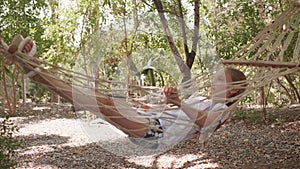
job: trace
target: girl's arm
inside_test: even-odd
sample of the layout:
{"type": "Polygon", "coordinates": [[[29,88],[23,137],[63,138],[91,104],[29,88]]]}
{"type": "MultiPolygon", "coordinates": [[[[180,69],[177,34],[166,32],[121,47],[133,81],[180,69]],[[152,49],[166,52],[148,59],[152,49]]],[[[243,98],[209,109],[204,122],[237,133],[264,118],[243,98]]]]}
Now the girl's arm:
{"type": "Polygon", "coordinates": [[[203,127],[204,124],[207,117],[206,116],[204,113],[204,112],[197,110],[191,107],[190,105],[183,102],[181,100],[178,95],[178,89],[175,87],[164,87],[163,90],[164,93],[166,98],[166,103],[169,104],[173,104],[179,107],[182,111],[186,113],[187,116],[193,120],[195,120],[195,124],[199,126],[199,127],[203,127]]]}
{"type": "Polygon", "coordinates": [[[190,105],[184,102],[182,102],[178,95],[178,91],[177,88],[173,87],[165,87],[164,86],[163,91],[166,97],[166,103],[170,103],[178,106],[182,111],[186,113],[187,116],[193,120],[195,120],[195,124],[199,126],[201,128],[208,126],[211,124],[216,122],[216,119],[220,118],[220,116],[224,110],[219,108],[213,109],[208,112],[200,111],[194,108],[190,105]],[[209,116],[208,114],[209,112],[209,116]]]}

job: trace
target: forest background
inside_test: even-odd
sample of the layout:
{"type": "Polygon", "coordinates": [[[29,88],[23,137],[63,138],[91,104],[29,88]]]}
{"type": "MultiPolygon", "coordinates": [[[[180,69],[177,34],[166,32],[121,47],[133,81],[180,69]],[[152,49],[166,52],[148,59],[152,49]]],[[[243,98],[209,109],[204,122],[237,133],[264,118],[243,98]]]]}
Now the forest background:
{"type": "MultiPolygon", "coordinates": [[[[26,2],[14,0],[7,0],[0,3],[1,8],[0,19],[1,36],[5,42],[10,42],[15,34],[21,34],[25,37],[30,36],[37,45],[39,58],[55,65],[70,69],[80,66],[84,69],[85,73],[93,72],[95,78],[109,79],[117,73],[120,66],[128,57],[132,58],[134,63],[132,70],[141,71],[146,67],[152,66],[158,70],[167,85],[173,85],[189,79],[194,75],[200,74],[210,68],[212,63],[216,63],[219,59],[230,59],[239,50],[249,43],[254,36],[266,25],[271,23],[276,16],[290,6],[289,1],[279,0],[253,1],[202,1],[198,0],[186,1],[175,1],[119,0],[115,1],[105,0],[94,1],[90,0],[63,1],[55,0],[44,1],[40,0],[33,0],[26,2]],[[91,50],[88,46],[92,40],[97,46],[97,51],[90,55],[84,55],[82,51],[91,50]]],[[[15,67],[5,65],[2,61],[1,79],[8,78],[4,83],[9,89],[2,89],[0,94],[2,103],[6,102],[5,90],[10,90],[10,104],[17,103],[21,97],[24,103],[26,97],[34,98],[38,101],[57,101],[57,97],[39,85],[26,80],[15,67]]],[[[263,98],[260,89],[247,97],[244,102],[251,103],[261,103],[264,98],[269,103],[280,105],[300,102],[299,89],[299,76],[295,75],[281,77],[274,82],[266,85],[265,93],[267,97],[263,98]]],[[[161,81],[153,84],[147,76],[144,82],[147,85],[162,85],[161,81]]],[[[12,113],[16,110],[12,107],[8,110],[12,113]]],[[[287,58],[293,56],[286,53],[287,58]]],[[[300,31],[298,26],[295,34],[300,31]]]]}

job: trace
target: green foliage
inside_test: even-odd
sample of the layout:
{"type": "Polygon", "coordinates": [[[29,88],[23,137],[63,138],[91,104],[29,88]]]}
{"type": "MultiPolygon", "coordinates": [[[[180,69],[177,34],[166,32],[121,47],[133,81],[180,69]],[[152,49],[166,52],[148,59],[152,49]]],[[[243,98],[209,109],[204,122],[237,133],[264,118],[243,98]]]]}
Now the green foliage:
{"type": "Polygon", "coordinates": [[[233,2],[225,1],[219,1],[215,9],[217,13],[210,13],[210,18],[213,22],[208,28],[210,37],[214,37],[217,42],[218,53],[220,57],[225,59],[229,59],[239,50],[252,40],[253,37],[267,24],[271,23],[276,15],[288,6],[289,3],[283,3],[277,0],[271,0],[263,2],[247,1],[242,0],[232,1],[233,2]]]}
{"type": "Polygon", "coordinates": [[[237,109],[233,114],[233,116],[234,118],[239,120],[243,120],[247,122],[254,123],[252,122],[257,122],[262,119],[262,113],[254,109],[246,109],[248,110],[241,109],[237,109]]]}
{"type": "Polygon", "coordinates": [[[28,88],[27,95],[30,96],[31,100],[36,103],[41,103],[47,101],[49,101],[51,96],[51,95],[50,91],[46,88],[37,83],[33,82],[29,84],[30,86],[28,88]]]}
{"type": "MultiPolygon", "coordinates": [[[[252,4],[244,1],[240,8],[233,8],[230,10],[226,10],[218,15],[221,15],[215,18],[216,23],[212,26],[220,29],[210,32],[216,37],[218,44],[218,49],[220,57],[227,59],[230,59],[232,55],[238,51],[242,46],[252,39],[253,35],[258,32],[259,28],[258,26],[263,23],[257,24],[253,24],[259,21],[258,18],[259,18],[258,14],[254,12],[254,8],[252,4]],[[244,28],[248,26],[248,29],[244,28]],[[255,14],[254,15],[249,14],[255,14]]],[[[224,5],[226,4],[219,4],[221,8],[225,8],[224,5]]],[[[238,4],[235,5],[238,6],[238,4]]]]}
{"type": "Polygon", "coordinates": [[[283,111],[284,110],[280,110],[278,107],[274,109],[272,109],[272,111],[267,112],[267,117],[266,117],[268,121],[278,124],[282,124],[286,121],[285,118],[282,117],[278,115],[279,113],[279,111],[283,111]]]}
{"type": "Polygon", "coordinates": [[[12,121],[8,119],[8,117],[0,121],[0,168],[3,169],[8,169],[13,167],[16,166],[17,163],[11,158],[14,154],[16,152],[14,152],[19,146],[20,148],[20,142],[14,138],[13,139],[13,134],[17,129],[17,128],[13,123],[12,121]]]}
{"type": "Polygon", "coordinates": [[[241,108],[237,109],[233,114],[233,118],[237,120],[242,120],[248,123],[261,123],[263,119],[271,123],[280,124],[284,123],[286,121],[285,117],[282,116],[282,112],[281,114],[280,111],[287,111],[285,110],[280,110],[279,106],[274,108],[266,110],[266,117],[264,117],[264,113],[262,109],[263,108],[247,108],[249,109],[241,108]],[[265,118],[267,119],[264,119],[265,118]]]}
{"type": "MultiPolygon", "coordinates": [[[[157,59],[151,64],[156,68],[162,70],[164,79],[166,84],[176,84],[175,79],[180,79],[180,73],[171,52],[157,12],[153,5],[153,1],[147,0],[143,1],[105,0],[101,1],[85,0],[72,0],[65,6],[62,0],[47,1],[37,0],[22,1],[14,0],[0,1],[0,30],[5,41],[9,42],[15,34],[20,33],[25,36],[31,36],[35,41],[38,47],[39,57],[44,60],[67,69],[81,67],[87,75],[97,70],[96,77],[110,79],[122,71],[120,67],[127,58],[132,56],[133,64],[129,65],[136,68],[135,72],[140,72],[150,59],[157,59]]],[[[263,2],[239,0],[233,1],[223,0],[212,3],[211,1],[201,2],[200,7],[200,35],[199,46],[208,50],[198,50],[199,59],[194,62],[193,72],[200,73],[206,71],[205,63],[215,63],[219,57],[228,59],[252,39],[255,34],[274,19],[274,17],[288,6],[287,0],[268,0],[263,2]],[[206,41],[213,42],[209,46],[206,41]],[[214,46],[218,48],[214,54],[214,46]],[[201,56],[211,56],[206,58],[201,56]],[[210,57],[216,55],[218,57],[210,57]]],[[[176,45],[182,55],[184,52],[181,28],[176,13],[178,9],[174,10],[177,2],[163,1],[166,17],[176,45]]],[[[188,44],[191,44],[193,31],[193,15],[194,1],[182,1],[184,18],[188,44]]],[[[42,88],[35,90],[37,86],[29,85],[31,91],[35,91],[37,96],[46,96],[47,92],[42,88]]],[[[286,60],[291,61],[292,50],[287,50],[285,55],[290,57],[286,60]]],[[[243,102],[249,102],[255,99],[248,97],[243,102]]],[[[299,28],[295,28],[295,35],[298,34],[299,28]]],[[[269,99],[277,100],[270,94],[269,99]]],[[[296,43],[295,37],[291,45],[296,43]]]]}
{"type": "Polygon", "coordinates": [[[2,38],[6,41],[10,41],[16,34],[21,34],[26,37],[30,36],[39,42],[41,40],[41,36],[43,32],[43,21],[41,18],[43,8],[47,6],[44,0],[32,0],[28,1],[10,0],[5,1],[0,1],[0,29],[2,38]]]}
{"type": "MultiPolygon", "coordinates": [[[[38,52],[42,53],[45,49],[42,44],[43,44],[42,34],[44,33],[44,25],[46,25],[42,17],[43,13],[43,9],[47,6],[44,0],[32,0],[28,1],[10,0],[0,1],[0,27],[1,37],[5,42],[10,43],[13,37],[17,34],[21,34],[25,37],[29,36],[34,39],[36,43],[39,47],[38,52]]],[[[12,74],[14,67],[5,66],[7,76],[13,79],[12,74]]],[[[17,83],[21,84],[21,80],[17,83]]]]}

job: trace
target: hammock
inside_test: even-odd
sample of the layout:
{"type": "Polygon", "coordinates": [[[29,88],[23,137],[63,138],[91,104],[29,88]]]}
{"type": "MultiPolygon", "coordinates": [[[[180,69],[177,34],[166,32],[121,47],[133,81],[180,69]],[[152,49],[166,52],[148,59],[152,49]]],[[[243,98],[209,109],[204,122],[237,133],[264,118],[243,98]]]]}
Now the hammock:
{"type": "MultiPolygon", "coordinates": [[[[109,110],[122,112],[123,116],[133,121],[139,121],[144,118],[154,118],[167,120],[173,120],[177,118],[178,122],[177,125],[182,126],[186,125],[191,127],[195,124],[185,118],[179,119],[168,112],[174,108],[169,105],[164,104],[160,101],[165,99],[159,87],[150,87],[128,84],[120,80],[111,80],[95,78],[82,73],[73,71],[39,60],[39,64],[33,63],[31,57],[17,51],[14,55],[23,64],[27,64],[43,78],[43,85],[56,92],[67,100],[74,104],[77,108],[89,110],[98,117],[100,117],[111,123],[124,131],[130,132],[130,129],[126,129],[119,126],[112,121],[112,119],[121,117],[117,116],[112,116],[108,117],[104,115],[99,111],[99,107],[109,110]],[[59,86],[52,86],[49,82],[49,78],[55,79],[72,86],[72,90],[59,86]],[[75,96],[84,96],[87,100],[83,102],[67,96],[63,93],[71,93],[75,96]],[[53,75],[35,70],[41,64],[53,75]],[[138,94],[133,97],[129,97],[127,93],[144,93],[138,94]],[[113,101],[115,105],[106,104],[106,100],[113,101]],[[135,110],[138,114],[131,113],[131,110],[135,110]]],[[[299,27],[300,17],[300,11],[299,4],[294,4],[280,15],[274,22],[259,32],[255,38],[246,46],[234,55],[232,60],[225,60],[220,62],[223,67],[234,67],[247,73],[247,81],[237,84],[230,85],[239,85],[240,88],[245,88],[244,92],[228,101],[237,100],[230,107],[223,111],[221,117],[215,120],[219,120],[228,115],[232,110],[244,97],[248,95],[256,89],[262,87],[281,76],[291,74],[299,71],[300,35],[299,27]],[[287,50],[292,50],[292,59],[289,60],[285,57],[287,50]],[[297,40],[295,44],[290,43],[295,37],[297,40]],[[298,34],[294,33],[298,30],[298,34]]],[[[196,98],[196,96],[201,96],[209,98],[210,77],[210,73],[204,73],[177,86],[183,99],[187,99],[196,98]]],[[[218,126],[213,126],[204,135],[200,136],[201,141],[206,141],[218,126]]],[[[0,49],[2,54],[7,54],[8,47],[1,38],[0,49]]],[[[186,135],[186,133],[176,133],[177,136],[186,135]]],[[[193,103],[189,105],[193,108],[193,103]]],[[[210,113],[209,109],[206,113],[210,113]]]]}

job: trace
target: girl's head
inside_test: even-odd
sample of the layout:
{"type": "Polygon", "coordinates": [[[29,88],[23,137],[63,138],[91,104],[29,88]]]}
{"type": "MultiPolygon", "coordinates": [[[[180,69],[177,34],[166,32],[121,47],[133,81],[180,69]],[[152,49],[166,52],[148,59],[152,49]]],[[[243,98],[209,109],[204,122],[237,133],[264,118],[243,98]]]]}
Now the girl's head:
{"type": "Polygon", "coordinates": [[[246,77],[244,73],[239,70],[232,68],[226,68],[225,71],[230,76],[231,80],[232,81],[230,81],[233,87],[233,90],[232,88],[231,93],[228,98],[236,96],[240,94],[245,91],[246,81],[246,77]]]}
{"type": "Polygon", "coordinates": [[[229,99],[227,98],[231,98],[237,96],[246,90],[244,89],[246,77],[242,71],[232,68],[220,68],[215,74],[212,81],[211,92],[213,99],[217,101],[225,101],[229,99]]]}

